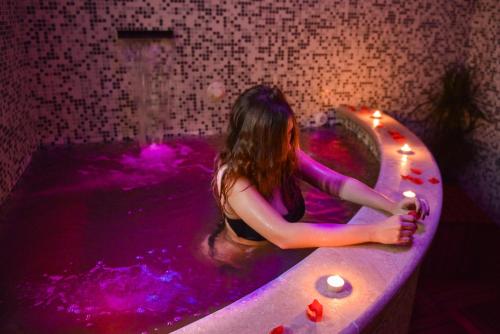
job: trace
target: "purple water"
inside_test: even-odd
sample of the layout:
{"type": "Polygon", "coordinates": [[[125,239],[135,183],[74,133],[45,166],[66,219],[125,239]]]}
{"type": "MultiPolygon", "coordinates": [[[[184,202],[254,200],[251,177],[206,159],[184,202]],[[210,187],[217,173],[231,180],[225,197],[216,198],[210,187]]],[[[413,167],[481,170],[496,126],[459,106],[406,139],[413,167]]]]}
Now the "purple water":
{"type": "MultiPolygon", "coordinates": [[[[172,140],[164,145],[154,145],[141,149],[135,144],[80,145],[69,148],[54,148],[38,152],[17,186],[0,209],[0,266],[2,270],[0,285],[0,333],[149,333],[171,331],[214,311],[248,294],[279,275],[308,255],[312,250],[282,250],[270,246],[240,269],[217,267],[200,253],[200,244],[220,217],[212,197],[210,187],[213,160],[221,141],[220,137],[205,138],[184,138],[172,140]]],[[[378,172],[378,163],[363,144],[341,127],[302,131],[302,147],[314,157],[338,171],[355,177],[370,185],[374,185],[378,172]]],[[[303,184],[307,210],[305,221],[346,223],[360,207],[330,197],[303,184]]]]}

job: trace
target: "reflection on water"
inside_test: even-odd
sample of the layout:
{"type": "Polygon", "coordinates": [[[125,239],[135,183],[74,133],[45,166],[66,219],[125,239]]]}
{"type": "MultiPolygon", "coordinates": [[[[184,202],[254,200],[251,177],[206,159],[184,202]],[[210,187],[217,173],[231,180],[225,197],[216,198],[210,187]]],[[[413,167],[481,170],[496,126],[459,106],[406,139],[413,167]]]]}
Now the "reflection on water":
{"type": "MultiPolygon", "coordinates": [[[[58,332],[121,333],[137,333],[178,328],[238,299],[273,279],[309,254],[311,250],[281,250],[272,246],[260,251],[239,270],[215,265],[201,254],[200,245],[220,217],[210,191],[210,183],[213,161],[222,138],[185,138],[141,148],[127,144],[86,145],[68,149],[53,149],[37,155],[16,188],[0,211],[1,223],[6,227],[1,237],[0,264],[3,272],[0,284],[1,332],[52,333],[58,332]]],[[[339,171],[356,177],[373,185],[378,169],[376,161],[362,144],[346,134],[339,135],[339,129],[319,129],[303,133],[302,147],[319,160],[339,171]]],[[[302,184],[307,209],[305,221],[346,223],[359,207],[332,198],[309,186],[302,184]]]]}

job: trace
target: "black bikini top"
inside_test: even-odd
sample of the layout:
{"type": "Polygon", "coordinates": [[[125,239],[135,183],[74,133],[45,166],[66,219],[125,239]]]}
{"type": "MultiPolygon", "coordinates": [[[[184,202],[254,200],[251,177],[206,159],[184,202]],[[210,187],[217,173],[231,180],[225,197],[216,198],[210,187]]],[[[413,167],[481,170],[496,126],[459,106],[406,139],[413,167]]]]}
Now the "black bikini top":
{"type": "MultiPolygon", "coordinates": [[[[226,216],[225,217],[227,222],[235,233],[238,236],[245,239],[255,241],[262,241],[267,240],[247,224],[241,219],[232,219],[226,216]]],[[[289,222],[297,222],[304,216],[305,212],[305,204],[304,199],[299,188],[297,191],[297,199],[292,208],[287,208],[289,212],[282,217],[289,222]]]]}

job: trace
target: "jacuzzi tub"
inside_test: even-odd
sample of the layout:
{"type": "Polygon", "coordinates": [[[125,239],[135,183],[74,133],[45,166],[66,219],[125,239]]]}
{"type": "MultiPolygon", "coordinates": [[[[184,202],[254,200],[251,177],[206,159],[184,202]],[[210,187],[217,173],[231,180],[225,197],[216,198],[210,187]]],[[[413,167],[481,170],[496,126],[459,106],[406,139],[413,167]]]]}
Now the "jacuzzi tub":
{"type": "MultiPolygon", "coordinates": [[[[173,323],[162,313],[169,307],[186,307],[177,301],[179,291],[189,297],[188,281],[210,285],[198,278],[199,269],[183,272],[172,270],[171,263],[185,261],[183,254],[191,252],[188,238],[196,220],[211,221],[217,214],[210,194],[209,183],[214,149],[201,140],[195,150],[182,144],[162,147],[152,146],[138,154],[122,153],[117,160],[105,154],[96,156],[93,150],[74,159],[73,147],[57,154],[53,167],[51,156],[46,157],[42,174],[31,175],[33,182],[28,189],[23,189],[23,180],[14,192],[13,201],[7,202],[7,213],[11,204],[20,208],[1,219],[13,225],[10,239],[3,239],[2,268],[16,268],[2,274],[2,288],[18,284],[16,291],[7,288],[3,302],[8,309],[0,328],[26,332],[83,331],[105,333],[112,331],[123,333],[167,332],[190,320],[173,323]],[[183,159],[199,154],[206,151],[198,164],[184,164],[183,159]],[[181,179],[181,186],[173,175],[182,170],[189,173],[190,177],[181,179]],[[152,320],[134,321],[137,316],[156,318],[152,320]],[[181,209],[186,203],[195,204],[195,208],[181,209]],[[208,185],[201,190],[193,186],[198,183],[208,185]],[[158,228],[168,224],[176,227],[172,229],[158,228]],[[60,166],[74,172],[59,172],[60,166]],[[176,194],[176,188],[188,190],[176,194]],[[21,299],[19,304],[9,298],[21,299]]],[[[365,245],[306,251],[283,251],[288,254],[293,253],[292,262],[274,259],[278,277],[269,282],[269,273],[255,281],[214,305],[209,291],[202,302],[208,304],[205,311],[194,315],[195,319],[239,298],[243,298],[180,329],[177,333],[266,333],[282,323],[292,333],[319,333],[371,331],[401,332],[408,323],[418,264],[431,240],[437,225],[441,202],[441,185],[426,182],[429,177],[439,177],[439,173],[429,153],[419,141],[398,123],[386,116],[381,121],[384,127],[375,129],[368,112],[353,112],[342,108],[330,114],[329,120],[353,131],[380,160],[380,170],[376,187],[391,198],[399,198],[403,190],[413,189],[431,202],[431,214],[410,248],[378,245],[365,245]],[[336,298],[324,297],[321,284],[328,274],[339,274],[349,282],[350,288],[336,298]],[[398,150],[402,143],[393,139],[387,130],[399,130],[416,152],[403,164],[398,150]],[[325,306],[323,322],[313,323],[306,318],[305,306],[316,298],[325,306]],[[409,167],[417,167],[422,170],[423,186],[402,179],[400,175],[409,173],[409,167]]],[[[339,216],[352,217],[348,223],[354,224],[383,219],[383,214],[364,208],[353,216],[336,211],[339,216]]],[[[337,205],[325,196],[318,201],[323,207],[320,211],[332,215],[327,207],[337,205]]],[[[335,160],[336,156],[322,148],[321,153],[335,160]]],[[[371,180],[353,174],[373,186],[376,176],[371,180]]],[[[343,147],[333,147],[332,152],[339,153],[343,147]]],[[[189,308],[180,313],[189,315],[189,308]]]]}

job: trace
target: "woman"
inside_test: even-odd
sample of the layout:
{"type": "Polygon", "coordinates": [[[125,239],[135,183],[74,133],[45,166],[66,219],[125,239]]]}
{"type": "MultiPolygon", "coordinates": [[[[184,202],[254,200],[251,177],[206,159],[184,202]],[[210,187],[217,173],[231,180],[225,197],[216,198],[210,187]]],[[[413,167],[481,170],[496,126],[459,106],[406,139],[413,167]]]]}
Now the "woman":
{"type": "Polygon", "coordinates": [[[270,243],[284,249],[314,247],[326,247],[350,245],[368,242],[403,245],[410,245],[416,228],[416,219],[408,210],[416,210],[423,218],[429,214],[428,204],[422,199],[405,199],[396,203],[355,179],[340,174],[313,160],[299,148],[297,123],[292,110],[279,89],[260,85],[246,90],[237,100],[230,114],[229,131],[225,148],[217,158],[213,186],[215,196],[224,218],[208,239],[209,251],[213,259],[233,265],[256,250],[270,243]],[[297,184],[299,178],[333,196],[392,214],[388,219],[368,224],[312,224],[299,222],[305,211],[304,200],[297,184]]]}

